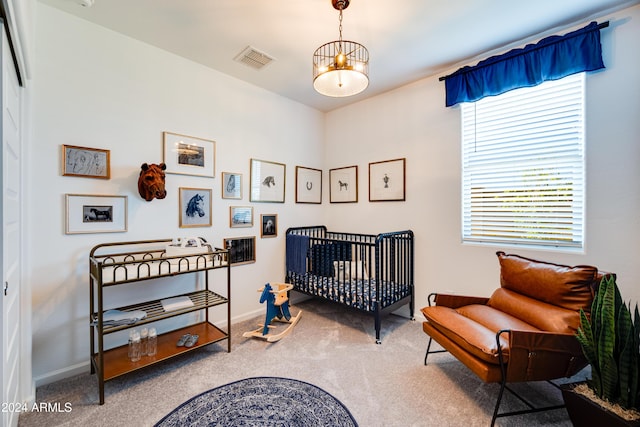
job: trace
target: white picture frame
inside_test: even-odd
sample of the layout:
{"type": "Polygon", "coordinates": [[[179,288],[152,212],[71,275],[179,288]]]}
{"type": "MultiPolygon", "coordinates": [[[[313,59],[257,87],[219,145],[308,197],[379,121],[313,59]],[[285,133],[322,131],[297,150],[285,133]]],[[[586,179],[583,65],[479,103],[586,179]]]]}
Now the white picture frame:
{"type": "Polygon", "coordinates": [[[286,168],[286,164],[262,160],[252,158],[250,161],[250,202],[266,202],[285,203],[286,168]]]}
{"type": "Polygon", "coordinates": [[[215,177],[215,141],[165,131],[163,134],[163,162],[167,165],[166,173],[199,176],[213,178],[215,177]]]}
{"type": "Polygon", "coordinates": [[[65,234],[78,234],[123,232],[127,232],[127,212],[128,196],[108,195],[65,194],[65,234]]]}

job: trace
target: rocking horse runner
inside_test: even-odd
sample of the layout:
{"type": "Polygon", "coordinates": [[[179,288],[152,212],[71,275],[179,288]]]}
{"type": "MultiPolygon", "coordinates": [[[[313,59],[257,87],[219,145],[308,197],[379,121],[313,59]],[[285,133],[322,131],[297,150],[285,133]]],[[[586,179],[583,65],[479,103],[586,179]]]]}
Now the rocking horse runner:
{"type": "Polygon", "coordinates": [[[268,282],[264,287],[258,290],[262,292],[260,299],[260,303],[267,302],[265,323],[258,329],[244,333],[243,337],[256,337],[265,339],[269,342],[274,342],[279,340],[290,332],[300,318],[301,311],[293,318],[290,313],[287,292],[294,287],[288,284],[274,284],[277,288],[275,291],[268,282]],[[269,333],[269,328],[277,328],[270,323],[275,319],[289,325],[283,330],[277,333],[269,333]]]}

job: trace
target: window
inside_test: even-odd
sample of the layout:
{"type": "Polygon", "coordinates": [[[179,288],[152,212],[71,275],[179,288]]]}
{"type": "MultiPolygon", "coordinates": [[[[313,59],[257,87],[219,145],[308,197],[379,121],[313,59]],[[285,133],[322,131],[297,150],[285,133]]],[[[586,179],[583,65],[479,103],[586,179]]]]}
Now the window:
{"type": "Polygon", "coordinates": [[[584,234],[584,72],[553,81],[548,81],[537,86],[513,90],[498,96],[488,97],[472,103],[461,103],[462,127],[463,242],[503,243],[583,248],[584,234]]]}

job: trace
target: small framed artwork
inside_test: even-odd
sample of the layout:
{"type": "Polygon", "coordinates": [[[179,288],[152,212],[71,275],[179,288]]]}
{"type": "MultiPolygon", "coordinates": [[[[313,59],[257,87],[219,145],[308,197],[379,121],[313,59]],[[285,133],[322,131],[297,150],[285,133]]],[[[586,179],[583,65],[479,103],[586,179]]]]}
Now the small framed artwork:
{"type": "Polygon", "coordinates": [[[68,145],[62,145],[62,156],[63,160],[62,165],[62,174],[65,176],[72,176],[105,179],[110,179],[110,151],[108,150],[68,145]]]}
{"type": "Polygon", "coordinates": [[[322,170],[310,168],[300,166],[296,166],[296,203],[308,203],[321,204],[322,200],[322,170]]]}
{"type": "Polygon", "coordinates": [[[261,237],[264,238],[277,237],[277,214],[261,214],[261,237]]]}
{"type": "Polygon", "coordinates": [[[222,199],[242,199],[242,174],[226,172],[222,172],[222,199]]]}
{"type": "Polygon", "coordinates": [[[181,228],[198,227],[207,227],[212,225],[212,190],[201,188],[187,188],[181,187],[179,190],[179,225],[181,228]]]}
{"type": "Polygon", "coordinates": [[[405,158],[369,163],[369,201],[405,201],[406,160],[405,158]]]}
{"type": "Polygon", "coordinates": [[[350,166],[348,167],[337,168],[329,170],[330,189],[330,203],[350,203],[358,201],[358,166],[350,166]]]}
{"type": "Polygon", "coordinates": [[[66,211],[65,234],[123,232],[127,232],[127,207],[128,197],[115,195],[97,195],[65,194],[66,211]]]}
{"type": "Polygon", "coordinates": [[[230,227],[234,228],[249,227],[253,227],[253,207],[235,206],[230,206],[230,227]]]}
{"type": "Polygon", "coordinates": [[[256,241],[256,236],[248,237],[227,238],[223,239],[224,248],[229,249],[229,262],[233,265],[245,264],[252,263],[256,261],[255,245],[256,241]]]}
{"type": "Polygon", "coordinates": [[[281,163],[274,162],[255,159],[251,159],[250,164],[250,202],[271,202],[284,203],[285,197],[286,165],[281,163]]]}
{"type": "Polygon", "coordinates": [[[163,161],[167,167],[166,172],[168,173],[201,176],[215,178],[215,141],[168,132],[163,132],[163,161]]]}

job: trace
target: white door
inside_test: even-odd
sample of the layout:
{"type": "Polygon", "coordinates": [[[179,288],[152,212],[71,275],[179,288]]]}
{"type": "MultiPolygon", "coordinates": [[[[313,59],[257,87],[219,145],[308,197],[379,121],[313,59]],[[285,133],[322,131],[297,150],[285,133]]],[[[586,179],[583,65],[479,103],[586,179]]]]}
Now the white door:
{"type": "Polygon", "coordinates": [[[1,178],[3,191],[1,212],[3,232],[1,260],[3,288],[0,297],[2,301],[1,354],[2,370],[0,379],[2,384],[2,401],[4,406],[2,413],[2,425],[8,427],[17,426],[19,412],[12,405],[21,404],[19,391],[20,377],[20,358],[21,338],[20,331],[21,257],[21,208],[21,136],[20,131],[21,97],[20,88],[3,26],[0,25],[2,40],[0,55],[2,66],[0,82],[2,114],[0,120],[0,133],[2,140],[1,162],[2,166],[1,178]]]}

